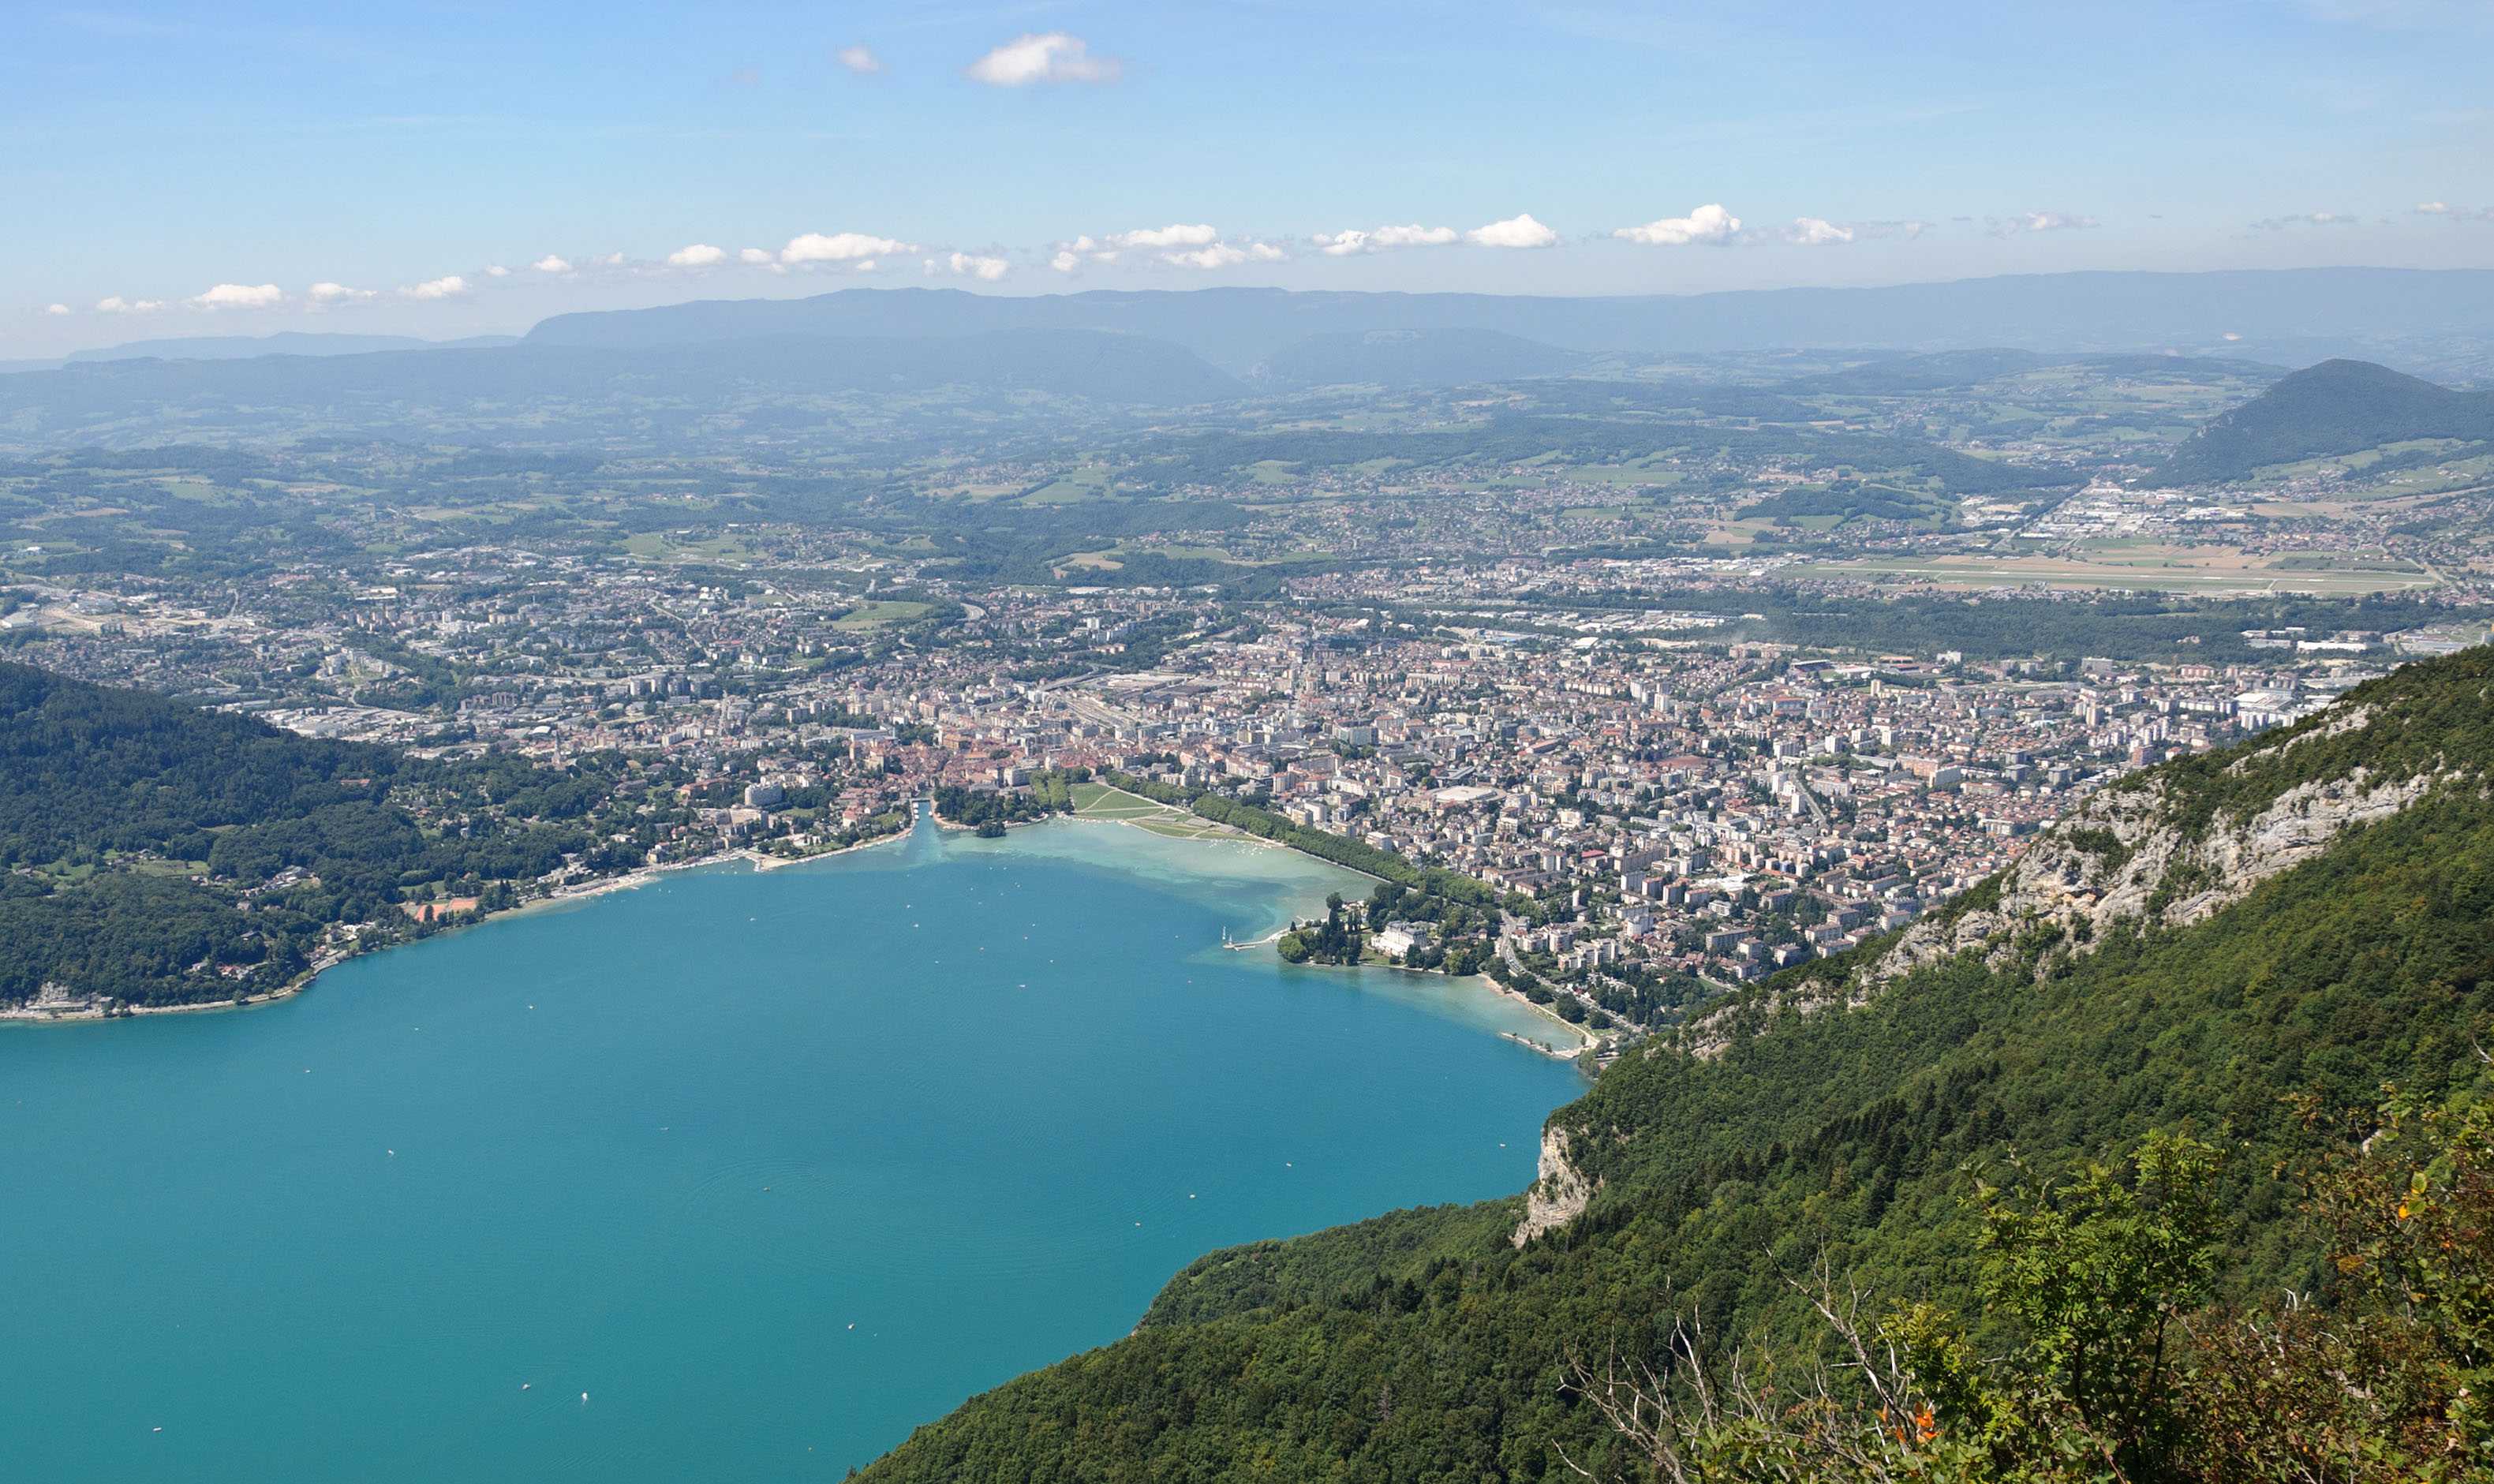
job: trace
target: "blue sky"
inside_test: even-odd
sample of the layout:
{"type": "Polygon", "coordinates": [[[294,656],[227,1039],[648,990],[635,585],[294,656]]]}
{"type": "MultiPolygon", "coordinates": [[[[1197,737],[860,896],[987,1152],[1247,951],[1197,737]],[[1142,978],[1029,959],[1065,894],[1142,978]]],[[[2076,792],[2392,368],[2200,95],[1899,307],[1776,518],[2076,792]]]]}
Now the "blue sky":
{"type": "Polygon", "coordinates": [[[2159,4],[1386,4],[1223,1],[1026,5],[46,7],[37,0],[0,15],[0,194],[15,220],[0,240],[0,353],[29,355],[156,335],[318,329],[448,335],[514,329],[562,310],[931,282],[1004,293],[1216,284],[1574,293],[1880,283],[2069,269],[2313,265],[2494,266],[2494,5],[2484,0],[2188,0],[2159,4]]]}

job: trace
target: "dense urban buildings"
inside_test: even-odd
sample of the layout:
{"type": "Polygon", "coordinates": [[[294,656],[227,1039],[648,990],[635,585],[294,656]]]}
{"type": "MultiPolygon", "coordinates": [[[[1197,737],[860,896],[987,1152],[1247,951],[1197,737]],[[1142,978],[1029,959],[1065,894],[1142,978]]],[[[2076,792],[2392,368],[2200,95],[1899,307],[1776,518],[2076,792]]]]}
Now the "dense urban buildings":
{"type": "MultiPolygon", "coordinates": [[[[2298,719],[2409,656],[2461,648],[2483,632],[2473,588],[2449,588],[2394,632],[2294,624],[2182,639],[2162,660],[2069,653],[2066,640],[2024,657],[1753,637],[1773,627],[1740,604],[1770,593],[1786,611],[1864,599],[1859,586],[1789,575],[1750,560],[1434,558],[1290,577],[1253,600],[1207,587],[987,586],[817,532],[760,530],[740,537],[806,556],[704,566],[496,543],[413,551],[349,575],[297,566],[246,586],[111,579],[13,586],[4,623],[20,655],[72,675],[159,689],[251,712],[306,736],[405,744],[429,757],[510,753],[555,768],[607,758],[630,780],[601,866],[572,862],[533,889],[575,888],[619,865],[685,863],[728,853],[798,859],[898,831],[920,799],[993,797],[980,818],[1077,809],[1114,819],[1223,799],[1317,836],[1486,888],[1455,918],[1385,898],[1347,906],[1351,956],[1499,977],[1614,1045],[1743,984],[1893,931],[2017,859],[2034,833],[2109,779],[2298,719]],[[856,591],[826,592],[811,581],[826,558],[856,591]],[[1668,591],[1685,606],[1640,606],[1621,595],[1668,591]]],[[[1920,592],[1973,620],[2040,608],[2083,639],[2092,599],[2004,589],[1920,592]]]]}

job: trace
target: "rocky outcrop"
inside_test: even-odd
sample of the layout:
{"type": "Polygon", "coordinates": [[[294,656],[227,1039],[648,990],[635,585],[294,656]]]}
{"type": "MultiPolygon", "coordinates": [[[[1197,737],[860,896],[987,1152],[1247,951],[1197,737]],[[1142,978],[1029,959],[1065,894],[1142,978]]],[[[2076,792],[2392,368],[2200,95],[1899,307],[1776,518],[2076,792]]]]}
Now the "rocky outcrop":
{"type": "Polygon", "coordinates": [[[1520,1248],[1536,1237],[1566,1225],[1586,1210],[1595,1187],[1568,1159],[1569,1137],[1567,1131],[1554,1122],[1545,1128],[1540,1148],[1537,1179],[1527,1191],[1527,1214],[1511,1236],[1511,1244],[1520,1248]]]}
{"type": "MultiPolygon", "coordinates": [[[[2036,838],[2024,856],[1999,875],[1923,917],[1872,961],[1850,972],[1789,976],[1757,994],[1741,996],[1691,1022],[1645,1054],[1672,1048],[1706,1059],[1724,1053],[1741,1023],[1759,1024],[1761,1015],[1861,1004],[1924,966],[1972,954],[1996,971],[2030,961],[2039,977],[2061,955],[2085,953],[2114,931],[2195,924],[2240,900],[2263,882],[2321,855],[2341,833],[2398,813],[2444,787],[2480,787],[2479,779],[2444,757],[2445,766],[2376,772],[2363,766],[2283,787],[2264,803],[2243,803],[2231,812],[2194,811],[2175,791],[2193,784],[2169,771],[2150,772],[2099,791],[2036,838]]],[[[2246,747],[2226,769],[2237,780],[2251,765],[2270,767],[2301,747],[2373,725],[2380,717],[2371,706],[2346,705],[2289,736],[2246,747]]]]}
{"type": "Polygon", "coordinates": [[[2246,819],[2218,821],[2197,833],[2175,827],[2166,788],[2157,780],[2102,792],[2040,837],[1991,892],[1934,913],[1908,930],[1866,976],[1872,986],[1893,982],[1927,964],[1971,952],[2002,963],[2031,935],[2058,928],[2064,938],[2081,945],[2125,922],[2144,926],[2183,926],[2222,911],[2266,880],[2319,855],[2339,833],[2399,812],[2447,780],[2446,773],[2428,772],[2375,784],[2361,769],[2347,776],[2296,785],[2246,819]]]}

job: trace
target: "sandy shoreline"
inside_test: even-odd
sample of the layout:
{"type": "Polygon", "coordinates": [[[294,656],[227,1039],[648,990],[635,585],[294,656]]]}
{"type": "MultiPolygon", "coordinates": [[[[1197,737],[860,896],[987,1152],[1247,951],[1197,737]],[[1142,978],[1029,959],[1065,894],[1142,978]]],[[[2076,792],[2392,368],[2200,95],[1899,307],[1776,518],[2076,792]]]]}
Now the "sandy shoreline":
{"type": "Polygon", "coordinates": [[[1557,1059],[1573,1062],[1586,1051],[1597,1048],[1601,1044],[1599,1036],[1584,1026],[1568,1021],[1546,1006],[1538,1004],[1517,991],[1483,974],[1475,976],[1499,994],[1530,1009],[1551,1024],[1577,1038],[1578,1044],[1572,1050],[1544,1045],[1514,1033],[1500,1033],[1557,1059]]]}
{"type": "MultiPolygon", "coordinates": [[[[1576,1044],[1572,1045],[1543,1044],[1518,1032],[1502,1030],[1499,1036],[1556,1060],[1575,1064],[1585,1051],[1597,1048],[1602,1043],[1597,1033],[1567,1019],[1483,973],[1472,977],[1494,992],[1522,1006],[1576,1044]]],[[[1290,851],[1321,863],[1373,881],[1386,880],[1291,845],[1288,841],[1252,834],[1216,821],[1200,821],[1225,842],[1234,841],[1259,847],[1290,851]]],[[[1055,817],[1086,824],[1142,827],[1146,822],[1140,819],[1110,819],[1068,813],[1055,817]]],[[[1443,969],[1411,969],[1398,965],[1308,965],[1319,968],[1361,967],[1389,968],[1402,973],[1445,976],[1443,969]]],[[[1183,837],[1145,830],[1160,838],[1178,839],[1183,837]]]]}
{"type": "Polygon", "coordinates": [[[1160,838],[1185,842],[1196,842],[1210,838],[1222,843],[1240,843],[1259,848],[1289,851],[1369,881],[1382,882],[1385,879],[1301,849],[1285,841],[1250,833],[1226,824],[1194,816],[1202,833],[1192,835],[1171,834],[1148,829],[1148,820],[1085,816],[1069,812],[1052,817],[1081,824],[1133,827],[1160,838]]]}
{"type": "MultiPolygon", "coordinates": [[[[1599,1036],[1587,1027],[1568,1021],[1548,1007],[1535,1002],[1484,973],[1464,977],[1503,998],[1513,1001],[1577,1043],[1573,1047],[1542,1044],[1517,1031],[1500,1030],[1499,1036],[1553,1058],[1573,1064],[1585,1051],[1597,1048],[1601,1044],[1599,1036]]],[[[1400,973],[1445,978],[1450,984],[1458,982],[1441,969],[1414,969],[1392,964],[1365,964],[1359,965],[1309,964],[1314,968],[1384,968],[1400,973]]]]}

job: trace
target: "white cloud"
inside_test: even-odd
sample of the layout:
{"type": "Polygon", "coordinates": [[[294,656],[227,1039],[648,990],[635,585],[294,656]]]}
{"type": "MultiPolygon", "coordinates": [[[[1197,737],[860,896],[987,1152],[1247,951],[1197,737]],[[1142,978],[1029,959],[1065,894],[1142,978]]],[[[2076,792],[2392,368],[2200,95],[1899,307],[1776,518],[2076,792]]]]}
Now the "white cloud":
{"type": "Polygon", "coordinates": [[[624,265],[625,258],[624,253],[620,251],[613,251],[593,260],[597,265],[611,267],[624,265]]]}
{"type": "Polygon", "coordinates": [[[823,262],[845,263],[884,256],[918,251],[913,245],[897,240],[850,231],[833,234],[805,233],[791,239],[779,255],[780,263],[801,264],[823,262]]]}
{"type": "Polygon", "coordinates": [[[954,251],[947,260],[951,272],[956,275],[973,277],[984,282],[994,282],[1002,279],[1010,270],[1010,263],[1001,257],[975,256],[954,251]]]}
{"type": "Polygon", "coordinates": [[[1995,235],[2096,228],[2101,223],[2092,216],[2053,211],[2029,211],[2005,219],[1989,219],[1990,229],[1995,235]]]}
{"type": "Polygon", "coordinates": [[[1274,262],[1288,260],[1289,254],[1279,245],[1262,241],[1250,241],[1243,244],[1215,241],[1197,249],[1165,251],[1158,255],[1161,261],[1175,266],[1205,270],[1224,268],[1250,261],[1274,262]]]}
{"type": "Polygon", "coordinates": [[[508,267],[497,264],[489,266],[483,271],[489,277],[498,279],[509,276],[511,271],[508,267]]]}
{"type": "Polygon", "coordinates": [[[1808,246],[1832,245],[1853,242],[1856,233],[1852,228],[1816,218],[1799,217],[1788,226],[1779,229],[1779,234],[1784,242],[1808,246]]]}
{"type": "Polygon", "coordinates": [[[1351,229],[1336,233],[1319,233],[1311,239],[1326,256],[1345,257],[1411,247],[1448,245],[1458,241],[1461,234],[1451,227],[1412,225],[1386,226],[1370,230],[1351,229]]]}
{"type": "Polygon", "coordinates": [[[969,78],[994,86],[1014,87],[1039,83],[1105,83],[1116,80],[1122,74],[1122,63],[1114,57],[1092,57],[1085,42],[1062,31],[1040,34],[1026,34],[992,49],[966,69],[969,78]]]}
{"type": "Polygon", "coordinates": [[[335,282],[325,281],[311,285],[306,291],[306,297],[316,305],[327,305],[372,299],[376,296],[374,290],[354,288],[335,282]]]}
{"type": "MultiPolygon", "coordinates": [[[[1172,225],[1162,228],[1139,229],[1110,235],[1105,241],[1113,249],[1153,249],[1204,247],[1216,243],[1220,237],[1219,231],[1211,225],[1172,225]]],[[[1077,250],[1089,241],[1088,237],[1078,239],[1077,250]]]]}
{"type": "Polygon", "coordinates": [[[1204,269],[1224,267],[1246,261],[1286,261],[1290,254],[1278,244],[1258,240],[1236,245],[1224,240],[1218,228],[1209,224],[1177,224],[1159,227],[1132,229],[1096,238],[1086,234],[1056,243],[1049,266],[1058,273],[1073,273],[1086,263],[1110,263],[1127,251],[1150,251],[1162,261],[1176,266],[1204,269]]]}
{"type": "Polygon", "coordinates": [[[739,251],[738,257],[741,262],[750,265],[768,265],[775,262],[775,257],[769,250],[749,247],[739,251]]]}
{"type": "Polygon", "coordinates": [[[1457,241],[1459,234],[1451,227],[1426,227],[1415,225],[1382,227],[1372,235],[1379,246],[1388,248],[1418,246],[1447,245],[1457,241]]]}
{"type": "Polygon", "coordinates": [[[212,310],[227,309],[259,309],[272,307],[282,302],[285,296],[283,290],[274,284],[251,286],[221,282],[187,301],[197,308],[212,310]]]}
{"type": "Polygon", "coordinates": [[[668,255],[667,261],[670,265],[680,267],[708,267],[724,261],[727,256],[724,250],[715,246],[698,243],[685,246],[668,255]]]}
{"type": "Polygon", "coordinates": [[[1172,265],[1210,270],[1233,265],[1248,260],[1247,251],[1224,243],[1216,242],[1198,250],[1170,252],[1162,255],[1163,260],[1172,265]]]}
{"type": "Polygon", "coordinates": [[[1698,206],[1685,217],[1659,219],[1643,225],[1614,229],[1612,237],[1650,246],[1718,245],[1730,242],[1741,230],[1742,221],[1717,202],[1698,206]]]}
{"type": "Polygon", "coordinates": [[[877,259],[871,258],[867,258],[854,262],[853,271],[860,273],[870,273],[876,271],[880,265],[877,259]]]}
{"type": "Polygon", "coordinates": [[[2414,209],[2418,214],[2434,215],[2447,215],[2450,209],[2446,202],[2436,200],[2418,203],[2414,209]]]}
{"type": "Polygon", "coordinates": [[[118,295],[111,295],[98,301],[94,307],[97,312],[111,314],[138,314],[151,313],[164,307],[162,301],[146,299],[130,300],[118,295]]]}
{"type": "Polygon", "coordinates": [[[834,54],[836,62],[850,73],[863,76],[876,75],[885,71],[884,65],[870,48],[862,44],[839,47],[834,54]]]}
{"type": "Polygon", "coordinates": [[[1545,248],[1557,244],[1560,235],[1527,213],[1477,227],[1467,234],[1468,239],[1477,245],[1502,248],[1545,248]]]}
{"type": "Polygon", "coordinates": [[[467,292],[470,286],[462,276],[450,275],[399,288],[401,296],[418,300],[439,300],[457,296],[467,292]]]}
{"type": "Polygon", "coordinates": [[[548,254],[532,264],[535,270],[544,273],[558,275],[570,274],[573,270],[573,265],[567,260],[554,254],[548,254]]]}
{"type": "Polygon", "coordinates": [[[2272,217],[2251,223],[2253,230],[2274,231],[2296,227],[2312,226],[2319,227],[2358,225],[2359,218],[2353,214],[2327,210],[2303,213],[2272,217]]]}
{"type": "Polygon", "coordinates": [[[48,316],[69,316],[72,312],[70,307],[64,303],[55,302],[47,305],[44,312],[48,316]]]}
{"type": "MultiPolygon", "coordinates": [[[[1117,261],[1122,253],[1117,244],[1131,238],[1161,233],[1114,233],[1105,240],[1082,234],[1073,239],[1055,243],[1049,266],[1059,272],[1068,273],[1075,271],[1085,261],[1106,264],[1117,261]]],[[[1202,241],[1214,240],[1217,236],[1209,227],[1196,228],[1171,227],[1162,232],[1203,233],[1202,241]]]]}

